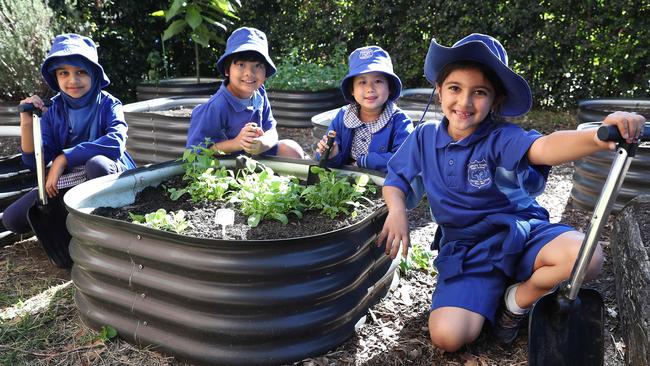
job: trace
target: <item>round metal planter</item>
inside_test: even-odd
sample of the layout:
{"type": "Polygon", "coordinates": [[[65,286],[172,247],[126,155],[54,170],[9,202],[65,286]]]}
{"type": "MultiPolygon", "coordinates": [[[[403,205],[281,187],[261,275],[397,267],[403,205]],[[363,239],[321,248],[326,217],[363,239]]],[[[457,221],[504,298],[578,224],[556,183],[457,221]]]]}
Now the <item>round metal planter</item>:
{"type": "Polygon", "coordinates": [[[295,91],[269,90],[268,95],[274,117],[280,127],[308,128],[311,127],[311,118],[316,115],[334,108],[340,107],[346,103],[339,89],[330,89],[326,90],[313,92],[307,91],[295,91]]]}
{"type": "Polygon", "coordinates": [[[578,105],[579,109],[578,114],[578,122],[597,122],[601,121],[609,114],[616,111],[625,111],[636,112],[645,116],[647,119],[650,118],[650,99],[622,99],[611,98],[607,99],[591,99],[579,101],[578,105]]]}
{"type": "Polygon", "coordinates": [[[0,102],[0,126],[20,126],[20,120],[17,108],[19,102],[0,102]]]}
{"type": "Polygon", "coordinates": [[[33,189],[36,185],[36,179],[35,172],[30,171],[28,167],[23,164],[20,153],[15,155],[0,157],[0,245],[7,245],[19,240],[22,236],[7,230],[4,226],[2,220],[3,213],[5,209],[23,195],[33,189]]]}
{"type": "MultiPolygon", "coordinates": [[[[157,185],[169,178],[183,173],[179,162],[170,162],[89,181],[75,187],[65,195],[64,201],[69,211],[67,226],[73,237],[69,250],[74,261],[72,278],[77,290],[75,298],[82,320],[96,329],[104,325],[112,325],[124,339],[142,345],[151,345],[180,359],[207,365],[273,365],[289,363],[326,352],[340,344],[354,332],[355,325],[366,313],[369,308],[386,294],[394,277],[397,260],[392,261],[374,243],[387,214],[387,209],[382,207],[369,217],[349,227],[323,234],[289,239],[238,241],[203,239],[150,229],[139,225],[92,215],[91,211],[100,206],[119,207],[133,203],[137,192],[148,186],[157,185]]],[[[308,164],[284,159],[264,159],[263,163],[280,173],[306,178],[308,164]]],[[[220,163],[233,168],[235,159],[224,159],[220,163]]],[[[383,184],[383,177],[370,176],[375,183],[383,184]]]]}
{"type": "Polygon", "coordinates": [[[177,96],[209,96],[215,93],[219,88],[223,80],[215,78],[201,78],[199,83],[196,82],[196,77],[186,77],[182,78],[167,79],[161,80],[157,83],[142,83],[136,86],[137,101],[139,101],[177,96]]]}
{"type": "MultiPolygon", "coordinates": [[[[615,151],[601,151],[579,160],[574,163],[573,186],[571,192],[572,203],[573,207],[590,211],[594,208],[595,204],[599,197],[614,157],[615,151]]],[[[635,197],[642,194],[650,194],[650,146],[646,145],[639,146],[620,189],[611,212],[617,212],[622,209],[625,204],[635,197]]],[[[601,123],[595,122],[579,124],[578,130],[598,127],[601,123]]]]}
{"type": "Polygon", "coordinates": [[[170,111],[187,108],[191,109],[208,101],[209,97],[172,97],[155,99],[124,105],[125,118],[128,125],[127,151],[139,165],[162,162],[181,158],[185,147],[190,120],[190,115],[176,115],[172,113],[165,115],[156,112],[170,111]]]}

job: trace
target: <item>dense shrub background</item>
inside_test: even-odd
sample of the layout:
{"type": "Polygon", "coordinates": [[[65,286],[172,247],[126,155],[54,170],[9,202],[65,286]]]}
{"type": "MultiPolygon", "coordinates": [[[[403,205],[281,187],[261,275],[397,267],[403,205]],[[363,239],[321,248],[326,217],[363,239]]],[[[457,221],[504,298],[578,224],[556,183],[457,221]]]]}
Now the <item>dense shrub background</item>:
{"type": "Polygon", "coordinates": [[[270,2],[263,0],[245,0],[241,14],[242,23],[259,27],[268,33],[274,57],[278,58],[293,48],[298,46],[308,58],[331,54],[336,44],[343,43],[349,51],[368,44],[376,44],[388,50],[392,57],[397,72],[407,87],[429,86],[422,73],[423,62],[430,40],[434,37],[441,43],[448,46],[469,33],[478,32],[493,35],[501,41],[508,52],[511,65],[529,81],[533,90],[536,106],[575,107],[578,99],[600,97],[624,97],[647,98],[650,94],[650,3],[631,0],[614,1],[590,0],[525,2],[508,0],[476,2],[467,1],[371,0],[350,1],[336,0],[302,1],[280,0],[270,2]]]}
{"type": "MultiPolygon", "coordinates": [[[[459,1],[381,0],[242,0],[239,25],[255,26],[266,32],[269,38],[272,56],[277,63],[292,51],[302,60],[316,60],[320,63],[346,63],[345,59],[332,59],[337,46],[345,48],[347,53],[362,45],[376,44],[388,50],[392,57],[396,70],[407,88],[429,86],[422,73],[423,62],[430,40],[434,37],[444,45],[451,46],[455,41],[472,32],[491,34],[501,40],[508,52],[511,66],[528,80],[533,90],[536,106],[563,108],[575,107],[578,99],[602,97],[623,97],[646,98],[650,97],[650,3],[631,0],[609,1],[604,0],[540,1],[533,2],[502,0],[478,2],[459,1]]],[[[151,12],[168,7],[168,3],[156,0],[49,0],[55,19],[54,32],[71,31],[90,36],[100,45],[100,60],[112,81],[108,90],[126,102],[135,101],[135,86],[147,77],[151,68],[146,60],[152,51],[161,52],[160,37],[166,26],[163,19],[149,16],[151,12]]],[[[190,40],[177,37],[165,43],[170,77],[193,75],[193,54],[190,40]]],[[[200,49],[202,76],[216,76],[215,61],[223,51],[223,46],[218,45],[208,49],[200,49]]],[[[160,75],[166,74],[158,67],[160,75]]]]}

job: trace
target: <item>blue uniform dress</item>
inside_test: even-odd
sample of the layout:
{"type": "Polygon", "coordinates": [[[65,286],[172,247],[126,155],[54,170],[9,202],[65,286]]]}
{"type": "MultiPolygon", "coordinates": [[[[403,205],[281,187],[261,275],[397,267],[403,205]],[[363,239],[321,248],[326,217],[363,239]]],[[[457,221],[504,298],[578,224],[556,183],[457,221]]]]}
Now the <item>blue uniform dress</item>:
{"type": "Polygon", "coordinates": [[[492,323],[507,281],[524,281],[531,276],[535,258],[544,245],[562,233],[573,230],[570,226],[550,223],[548,213],[534,198],[543,192],[550,167],[529,165],[526,153],[534,141],[542,135],[535,131],[526,131],[514,124],[492,120],[488,117],[482,122],[474,133],[459,141],[454,141],[447,132],[447,119],[437,122],[428,122],[417,126],[388,164],[388,172],[384,185],[397,187],[407,195],[407,204],[411,209],[426,192],[432,216],[439,226],[440,235],[435,245],[439,247],[439,253],[434,263],[438,271],[438,283],[432,298],[431,310],[445,306],[459,307],[481,314],[492,323]]]}
{"type": "MultiPolygon", "coordinates": [[[[222,84],[219,90],[204,104],[197,106],[192,112],[186,148],[194,146],[204,146],[205,137],[210,138],[211,143],[215,143],[230,140],[236,137],[247,123],[254,122],[265,131],[274,130],[277,123],[272,114],[270,104],[264,86],[259,87],[259,102],[255,102],[255,97],[251,106],[244,105],[241,99],[237,98],[227,89],[226,85],[222,84]]],[[[277,155],[277,143],[276,145],[261,155],[277,155]]],[[[242,151],[232,153],[244,153],[242,151]]]]}
{"type": "MultiPolygon", "coordinates": [[[[388,119],[385,125],[375,132],[371,133],[367,143],[367,154],[359,156],[356,162],[357,166],[380,171],[387,172],[386,166],[389,160],[413,130],[413,126],[412,122],[406,114],[398,107],[394,106],[388,119]]],[[[329,129],[336,132],[335,142],[339,147],[339,153],[326,164],[330,167],[338,167],[350,163],[352,158],[352,147],[356,129],[350,128],[345,125],[344,118],[346,113],[351,106],[351,105],[341,108],[331,123],[329,129]]]]}

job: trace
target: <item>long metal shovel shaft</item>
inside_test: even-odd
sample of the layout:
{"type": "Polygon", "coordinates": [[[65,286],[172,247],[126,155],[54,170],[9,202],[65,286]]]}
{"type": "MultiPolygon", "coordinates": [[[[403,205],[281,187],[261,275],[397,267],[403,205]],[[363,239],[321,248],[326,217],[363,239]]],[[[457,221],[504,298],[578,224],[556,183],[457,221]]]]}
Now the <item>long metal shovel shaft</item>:
{"type": "Polygon", "coordinates": [[[628,152],[625,148],[618,147],[616,151],[616,156],[613,162],[608,175],[601,192],[600,197],[596,204],[590,223],[584,237],[583,242],[578,255],[578,258],[573,268],[569,283],[567,287],[569,291],[568,297],[571,301],[576,299],[597,245],[597,241],[610,213],[612,207],[615,200],[615,196],[623,182],[632,159],[628,159],[628,152]]]}
{"type": "Polygon", "coordinates": [[[35,113],[33,116],[33,132],[34,148],[36,164],[37,181],[38,185],[38,191],[39,199],[42,205],[47,205],[48,199],[45,189],[45,159],[43,153],[43,148],[40,117],[35,113]]]}

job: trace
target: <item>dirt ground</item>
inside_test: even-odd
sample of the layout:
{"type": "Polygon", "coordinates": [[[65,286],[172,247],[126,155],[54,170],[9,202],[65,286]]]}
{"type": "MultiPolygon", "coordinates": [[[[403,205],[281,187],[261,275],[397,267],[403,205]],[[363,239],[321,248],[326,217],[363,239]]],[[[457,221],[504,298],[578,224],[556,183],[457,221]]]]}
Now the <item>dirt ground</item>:
{"type": "MultiPolygon", "coordinates": [[[[366,324],[343,344],[324,355],[303,360],[294,364],[304,366],[343,365],[525,365],[527,361],[527,333],[525,328],[512,346],[506,347],[496,344],[486,330],[478,340],[454,353],[443,353],[431,346],[428,335],[427,320],[431,294],[436,285],[435,274],[411,271],[401,279],[398,287],[378,304],[369,310],[366,324]]],[[[82,324],[73,301],[74,287],[70,285],[50,303],[48,310],[34,316],[0,322],[0,363],[39,365],[188,365],[173,358],[148,349],[139,348],[116,338],[105,340],[82,324]],[[40,335],[46,328],[48,335],[40,335]],[[29,327],[20,328],[26,322],[29,327]]],[[[69,272],[55,269],[42,254],[37,240],[29,239],[0,249],[0,294],[11,294],[0,304],[3,309],[29,298],[50,286],[66,283],[69,279],[69,272]]],[[[566,222],[584,231],[590,217],[590,212],[572,209],[568,198],[571,185],[572,165],[553,167],[545,192],[538,201],[550,211],[552,221],[566,222]]],[[[609,366],[623,366],[624,345],[618,321],[614,279],[611,261],[606,259],[600,278],[588,285],[599,290],[605,299],[606,311],[605,338],[606,349],[605,364],[609,366]]],[[[430,219],[426,202],[422,202],[419,207],[409,213],[412,244],[427,249],[434,236],[435,226],[430,219]]],[[[280,129],[280,137],[297,139],[307,150],[311,143],[311,129],[289,129],[284,134],[280,129]]],[[[607,258],[612,255],[609,249],[609,224],[602,239],[607,258]]]]}

